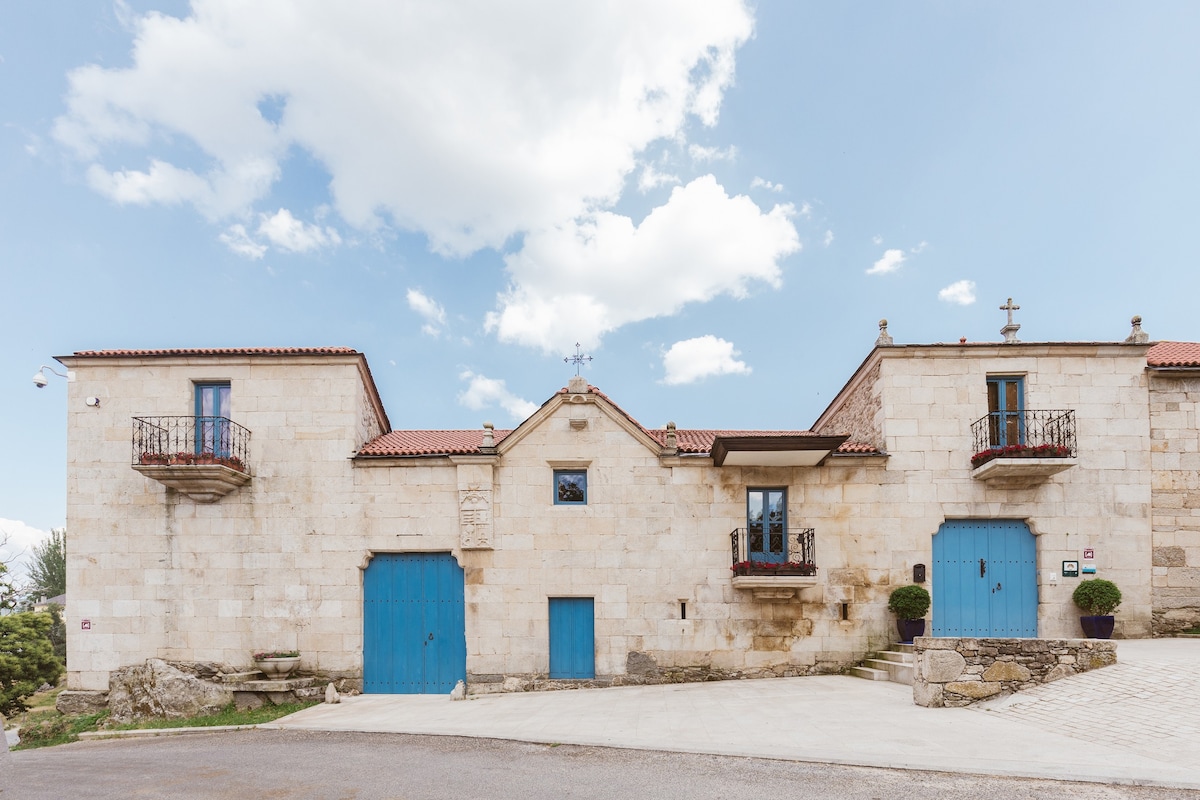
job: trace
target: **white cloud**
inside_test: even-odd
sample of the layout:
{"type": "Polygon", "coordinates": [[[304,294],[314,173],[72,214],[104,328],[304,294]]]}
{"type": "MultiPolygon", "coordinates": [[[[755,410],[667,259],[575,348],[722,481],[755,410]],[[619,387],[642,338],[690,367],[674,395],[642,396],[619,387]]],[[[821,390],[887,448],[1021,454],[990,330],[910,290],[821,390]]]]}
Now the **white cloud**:
{"type": "Polygon", "coordinates": [[[488,315],[485,326],[503,341],[527,344],[551,353],[576,340],[593,348],[605,333],[632,322],[673,314],[689,303],[706,301],[724,293],[742,299],[756,282],[777,288],[781,283],[780,259],[800,249],[799,237],[790,219],[796,210],[789,204],[777,205],[765,213],[744,194],[730,198],[710,174],[673,189],[667,203],[653,210],[638,226],[630,218],[607,212],[529,234],[521,251],[505,258],[513,283],[499,299],[500,309],[488,315]]]}
{"type": "Polygon", "coordinates": [[[972,304],[977,300],[974,292],[976,285],[974,281],[966,280],[960,280],[940,290],[937,297],[942,301],[966,306],[972,304]]]}
{"type": "Polygon", "coordinates": [[[260,214],[260,223],[257,233],[267,239],[278,248],[291,252],[302,253],[323,247],[341,244],[341,238],[337,231],[331,227],[322,228],[295,218],[287,209],[281,208],[273,215],[260,214]]]}
{"type": "Polygon", "coordinates": [[[446,315],[443,307],[417,289],[409,288],[406,295],[407,302],[410,308],[424,318],[426,322],[422,327],[422,333],[435,337],[439,335],[445,323],[446,315]]]}
{"type": "Polygon", "coordinates": [[[469,381],[468,387],[457,396],[459,404],[475,411],[494,406],[502,407],[514,420],[522,421],[538,410],[538,405],[515,395],[506,388],[505,381],[476,374],[468,370],[459,374],[460,380],[469,381]]]}
{"type": "Polygon", "coordinates": [[[219,240],[235,253],[251,259],[261,259],[268,248],[252,239],[242,224],[234,224],[218,236],[219,240]]]}
{"type": "MultiPolygon", "coordinates": [[[[751,188],[763,188],[775,192],[779,192],[783,191],[784,186],[756,176],[752,180],[750,184],[751,188]]],[[[811,210],[811,206],[806,202],[800,211],[801,215],[805,215],[811,210]]]]}
{"type": "Polygon", "coordinates": [[[659,172],[653,165],[645,165],[640,173],[638,181],[638,188],[640,192],[645,193],[660,186],[680,183],[680,178],[676,175],[659,172]]]}
{"type": "Polygon", "coordinates": [[[505,3],[344,2],[336,4],[269,0],[246,5],[219,0],[193,0],[184,19],[156,12],[121,12],[135,36],[127,67],[82,66],[68,74],[67,113],[55,121],[54,138],[92,164],[88,178],[97,190],[122,203],[191,203],[212,219],[253,212],[282,174],[290,152],[302,150],[331,175],[329,189],[336,210],[348,225],[367,230],[390,224],[425,233],[436,251],[461,255],[612,206],[643,150],[655,141],[681,139],[693,121],[715,125],[724,92],[733,81],[736,50],[753,35],[753,15],[744,0],[711,0],[699,14],[688,0],[570,4],[532,1],[505,3]],[[149,166],[143,170],[106,167],[108,158],[128,158],[130,146],[143,153],[149,166]],[[271,99],[273,113],[259,113],[262,100],[271,99]]]}
{"type": "Polygon", "coordinates": [[[885,251],[884,255],[878,260],[874,264],[871,268],[867,270],[867,274],[885,274],[896,271],[905,262],[906,258],[904,252],[899,249],[890,249],[885,251]]]}
{"type": "Polygon", "coordinates": [[[928,242],[923,240],[916,246],[910,249],[910,253],[915,254],[919,254],[925,250],[928,246],[928,242]]]}
{"type": "Polygon", "coordinates": [[[674,343],[663,357],[666,384],[675,385],[691,383],[708,376],[730,374],[750,374],[751,368],[737,358],[740,354],[731,342],[709,335],[674,343]]]}
{"type": "Polygon", "coordinates": [[[48,538],[51,532],[38,529],[16,520],[0,519],[0,561],[8,565],[11,575],[18,584],[23,580],[27,573],[28,566],[33,554],[33,548],[48,538]]]}
{"type": "Polygon", "coordinates": [[[832,244],[835,238],[832,230],[827,229],[824,235],[823,240],[823,245],[827,247],[832,244]]]}
{"type": "Polygon", "coordinates": [[[883,242],[883,237],[879,235],[874,235],[872,238],[872,242],[876,245],[881,245],[883,242]]]}
{"type": "Polygon", "coordinates": [[[693,144],[688,147],[688,152],[693,161],[704,163],[709,163],[715,161],[735,161],[737,154],[737,150],[736,146],[731,145],[725,148],[713,147],[709,147],[693,144]]]}

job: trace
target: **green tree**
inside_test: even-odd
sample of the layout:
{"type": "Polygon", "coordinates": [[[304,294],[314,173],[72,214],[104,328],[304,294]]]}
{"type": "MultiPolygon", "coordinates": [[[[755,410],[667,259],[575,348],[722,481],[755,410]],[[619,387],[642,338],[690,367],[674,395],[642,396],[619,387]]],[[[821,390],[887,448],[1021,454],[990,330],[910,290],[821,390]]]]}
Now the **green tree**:
{"type": "Polygon", "coordinates": [[[43,683],[55,684],[65,668],[55,655],[49,635],[53,624],[52,615],[44,613],[23,612],[0,616],[0,714],[9,715],[26,709],[23,698],[33,694],[43,683]]]}
{"type": "Polygon", "coordinates": [[[66,556],[65,529],[52,529],[49,538],[34,546],[33,555],[29,567],[29,584],[26,591],[33,600],[55,597],[66,593],[66,556]]]}
{"type": "Polygon", "coordinates": [[[7,566],[4,562],[0,562],[0,615],[10,612],[18,605],[18,598],[21,592],[13,583],[7,566]]]}

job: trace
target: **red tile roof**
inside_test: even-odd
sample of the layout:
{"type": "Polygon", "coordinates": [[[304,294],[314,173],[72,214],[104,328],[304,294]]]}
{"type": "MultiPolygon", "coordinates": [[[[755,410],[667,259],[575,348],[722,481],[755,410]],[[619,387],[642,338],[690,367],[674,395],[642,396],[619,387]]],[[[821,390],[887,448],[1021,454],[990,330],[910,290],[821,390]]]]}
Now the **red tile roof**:
{"type": "MultiPolygon", "coordinates": [[[[483,429],[467,430],[411,430],[391,431],[369,442],[359,451],[359,455],[384,457],[390,456],[458,455],[480,454],[482,445],[483,429]]],[[[498,445],[512,430],[494,430],[494,438],[498,445]]]]}
{"type": "Polygon", "coordinates": [[[74,357],[95,357],[100,358],[123,357],[170,357],[211,356],[263,355],[272,356],[311,355],[355,355],[360,354],[355,349],[347,347],[249,347],[247,348],[192,348],[145,350],[123,349],[76,351],[74,357]]]}
{"type": "MultiPolygon", "coordinates": [[[[483,429],[466,430],[402,430],[392,431],[371,441],[361,448],[358,455],[374,457],[391,457],[481,454],[483,429]]],[[[679,453],[706,455],[710,453],[713,441],[718,436],[732,437],[739,436],[810,436],[817,438],[818,434],[807,431],[676,430],[679,453]]],[[[863,455],[880,454],[879,450],[870,444],[846,442],[837,449],[836,453],[863,455]]],[[[664,447],[666,439],[666,430],[645,430],[649,436],[664,447]]],[[[496,429],[493,437],[497,445],[513,431],[496,429]]]]}
{"type": "MultiPolygon", "coordinates": [[[[466,430],[402,430],[392,431],[365,444],[359,452],[359,456],[380,457],[392,457],[481,454],[483,429],[466,430]]],[[[806,436],[819,437],[813,431],[763,431],[700,429],[680,429],[675,432],[679,453],[708,455],[716,437],[760,436],[765,437],[806,436]]],[[[665,446],[667,431],[663,429],[646,429],[597,387],[589,386],[588,392],[600,397],[661,446],[665,446]]],[[[868,444],[845,442],[835,452],[846,454],[878,454],[879,450],[868,444]]],[[[499,445],[513,430],[494,430],[494,442],[499,445]]],[[[555,394],[568,394],[569,390],[564,388],[555,394]]]]}
{"type": "Polygon", "coordinates": [[[1200,343],[1164,341],[1155,343],[1147,353],[1147,364],[1152,367],[1200,367],[1200,343]]]}

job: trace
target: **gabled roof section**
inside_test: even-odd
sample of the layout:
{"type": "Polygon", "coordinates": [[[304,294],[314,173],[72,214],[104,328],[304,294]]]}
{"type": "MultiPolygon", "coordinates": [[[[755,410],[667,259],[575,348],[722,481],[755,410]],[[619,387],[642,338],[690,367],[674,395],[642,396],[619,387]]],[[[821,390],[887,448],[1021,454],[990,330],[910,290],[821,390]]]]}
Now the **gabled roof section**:
{"type": "MultiPolygon", "coordinates": [[[[364,445],[357,454],[361,457],[409,457],[467,455],[484,455],[507,450],[560,406],[571,404],[570,395],[584,395],[604,408],[654,450],[667,447],[668,430],[648,429],[596,387],[588,385],[585,392],[572,392],[567,388],[560,389],[530,417],[515,429],[507,430],[496,429],[493,433],[495,447],[484,450],[482,443],[485,430],[412,430],[392,431],[364,445]]],[[[716,429],[681,429],[675,431],[678,454],[701,456],[714,455],[714,448],[724,447],[726,453],[738,449],[738,441],[749,440],[756,451],[797,450],[808,453],[833,449],[838,455],[882,455],[875,447],[869,444],[846,442],[844,436],[822,436],[810,431],[772,431],[716,429]]]]}
{"type": "Polygon", "coordinates": [[[1200,343],[1165,341],[1155,343],[1150,349],[1147,355],[1147,363],[1150,368],[1200,368],[1200,343]]]}
{"type": "Polygon", "coordinates": [[[613,420],[649,449],[656,453],[661,449],[661,445],[650,432],[627,412],[596,387],[586,384],[582,378],[576,378],[571,382],[579,381],[577,385],[562,388],[547,400],[542,406],[510,433],[502,445],[497,442],[497,451],[501,454],[512,447],[551,415],[561,406],[589,402],[608,413],[613,420]]]}

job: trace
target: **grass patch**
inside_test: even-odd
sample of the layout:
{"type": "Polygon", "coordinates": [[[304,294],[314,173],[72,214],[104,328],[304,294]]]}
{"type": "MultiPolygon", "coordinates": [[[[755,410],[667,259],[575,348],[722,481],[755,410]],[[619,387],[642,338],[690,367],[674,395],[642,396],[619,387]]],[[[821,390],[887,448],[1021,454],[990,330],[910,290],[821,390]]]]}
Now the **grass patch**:
{"type": "Polygon", "coordinates": [[[1200,635],[1200,626],[1196,626],[1189,629],[1182,631],[1182,633],[1200,635]]]}
{"type": "Polygon", "coordinates": [[[157,718],[122,724],[110,723],[107,710],[97,714],[73,716],[40,714],[28,717],[20,730],[21,742],[14,750],[18,750],[57,745],[76,741],[80,733],[95,731],[110,731],[239,725],[251,725],[269,722],[316,704],[320,701],[311,701],[274,705],[266,705],[260,708],[239,711],[231,704],[217,714],[185,718],[167,719],[157,718]]]}
{"type": "Polygon", "coordinates": [[[214,715],[174,719],[155,718],[129,723],[107,725],[104,730],[131,730],[239,725],[249,725],[269,722],[315,705],[317,700],[275,705],[265,705],[259,708],[238,711],[232,704],[214,715]]]}
{"type": "Polygon", "coordinates": [[[108,711],[87,715],[67,716],[59,714],[55,716],[43,715],[33,718],[27,718],[27,723],[20,728],[20,744],[13,750],[19,750],[50,746],[76,741],[79,733],[97,729],[108,716],[108,711]]]}

